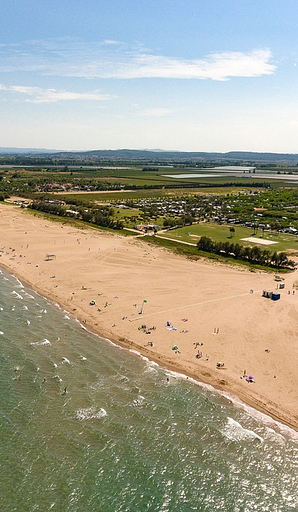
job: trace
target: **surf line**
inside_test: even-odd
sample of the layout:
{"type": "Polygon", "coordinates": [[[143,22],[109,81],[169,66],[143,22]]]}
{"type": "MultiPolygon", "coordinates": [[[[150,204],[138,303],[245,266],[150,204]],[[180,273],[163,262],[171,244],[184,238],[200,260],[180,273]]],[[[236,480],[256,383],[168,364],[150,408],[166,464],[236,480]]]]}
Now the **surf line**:
{"type": "MultiPolygon", "coordinates": [[[[178,307],[179,308],[174,308],[160,311],[153,313],[144,315],[143,314],[141,318],[146,318],[170,312],[177,311],[183,309],[197,306],[206,304],[211,303],[227,300],[239,297],[243,297],[251,294],[246,292],[246,293],[230,296],[213,299],[192,304],[190,304],[178,307]]],[[[129,319],[130,323],[141,319],[137,317],[133,319],[129,319]]],[[[255,293],[259,293],[262,291],[260,290],[255,293]]]]}

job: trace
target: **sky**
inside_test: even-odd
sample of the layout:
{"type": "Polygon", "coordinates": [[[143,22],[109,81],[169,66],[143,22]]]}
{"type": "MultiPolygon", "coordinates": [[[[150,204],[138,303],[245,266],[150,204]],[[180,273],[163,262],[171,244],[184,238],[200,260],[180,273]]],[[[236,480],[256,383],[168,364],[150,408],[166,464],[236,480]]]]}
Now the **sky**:
{"type": "Polygon", "coordinates": [[[298,153],[298,0],[32,0],[0,0],[0,147],[41,148],[64,150],[129,149],[155,149],[210,152],[249,151],[284,153],[298,153]]]}

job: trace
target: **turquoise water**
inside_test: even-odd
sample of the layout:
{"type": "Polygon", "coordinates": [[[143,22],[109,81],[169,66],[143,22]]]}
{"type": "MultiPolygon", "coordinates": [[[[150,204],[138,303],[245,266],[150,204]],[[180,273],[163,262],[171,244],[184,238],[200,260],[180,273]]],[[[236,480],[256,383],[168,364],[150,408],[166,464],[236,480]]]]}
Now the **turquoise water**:
{"type": "Polygon", "coordinates": [[[256,414],[234,406],[230,400],[177,375],[168,373],[147,361],[90,334],[56,307],[27,288],[3,271],[0,275],[0,382],[1,386],[0,405],[1,459],[0,512],[54,511],[65,512],[167,511],[276,512],[298,511],[298,436],[288,429],[283,429],[256,414]]]}

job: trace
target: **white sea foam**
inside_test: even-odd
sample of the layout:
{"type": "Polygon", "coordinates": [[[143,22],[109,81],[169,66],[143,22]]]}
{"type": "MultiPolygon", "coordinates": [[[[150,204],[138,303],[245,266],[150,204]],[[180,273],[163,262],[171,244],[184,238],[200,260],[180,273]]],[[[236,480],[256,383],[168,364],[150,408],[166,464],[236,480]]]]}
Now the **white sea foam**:
{"type": "Polygon", "coordinates": [[[45,338],[44,339],[41,343],[41,345],[46,345],[51,346],[51,344],[49,340],[45,338]]]}
{"type": "Polygon", "coordinates": [[[0,331],[0,335],[4,335],[4,332],[0,331]]]}
{"type": "Polygon", "coordinates": [[[129,353],[130,352],[140,357],[141,355],[139,351],[138,353],[138,351],[133,349],[129,349],[129,353]]]}
{"type": "Polygon", "coordinates": [[[135,406],[142,406],[145,400],[145,399],[146,398],[141,395],[139,395],[138,398],[137,398],[132,401],[132,405],[135,406]]]}
{"type": "Polygon", "coordinates": [[[76,418],[80,420],[80,421],[94,419],[100,419],[106,416],[107,412],[102,407],[99,411],[94,407],[89,407],[91,408],[80,409],[76,411],[76,418]]]}
{"type": "Polygon", "coordinates": [[[284,442],[286,441],[284,436],[277,432],[273,429],[268,427],[266,427],[266,430],[269,436],[269,437],[273,438],[273,442],[278,441],[282,443],[286,443],[284,442]]]}
{"type": "Polygon", "coordinates": [[[158,370],[148,363],[150,363],[149,361],[144,370],[144,374],[151,374],[149,373],[153,374],[153,373],[157,374],[158,372],[158,370]]]}
{"type": "Polygon", "coordinates": [[[30,345],[37,346],[51,346],[51,344],[49,340],[45,338],[41,341],[37,342],[31,342],[30,345]]]}
{"type": "Polygon", "coordinates": [[[26,320],[27,325],[30,325],[30,320],[26,320]]]}
{"type": "Polygon", "coordinates": [[[62,364],[66,364],[64,363],[68,364],[71,364],[69,360],[65,357],[61,358],[63,359],[62,364]]]}
{"type": "Polygon", "coordinates": [[[13,275],[13,276],[16,280],[18,283],[20,288],[24,288],[23,284],[21,282],[17,277],[13,275]]]}
{"type": "Polygon", "coordinates": [[[36,298],[30,294],[26,292],[24,292],[24,295],[29,298],[34,299],[36,298]]]}
{"type": "Polygon", "coordinates": [[[159,364],[154,361],[149,360],[148,363],[149,366],[150,364],[150,367],[159,367],[159,364]]]}
{"type": "Polygon", "coordinates": [[[270,416],[251,407],[243,402],[237,397],[233,395],[229,395],[228,393],[218,391],[218,393],[228,399],[235,406],[239,409],[244,411],[264,425],[269,426],[273,428],[275,432],[283,434],[292,439],[293,441],[298,442],[298,432],[286,425],[275,420],[270,416]]]}
{"type": "Polygon", "coordinates": [[[12,291],[11,294],[16,295],[16,297],[23,300],[23,298],[20,294],[15,291],[12,291]]]}
{"type": "Polygon", "coordinates": [[[22,310],[28,310],[28,308],[25,304],[22,308],[22,310]]]}
{"type": "Polygon", "coordinates": [[[224,436],[228,439],[232,441],[252,441],[257,440],[263,442],[263,438],[261,437],[252,430],[247,429],[243,427],[240,423],[229,417],[226,425],[221,431],[224,436]]]}

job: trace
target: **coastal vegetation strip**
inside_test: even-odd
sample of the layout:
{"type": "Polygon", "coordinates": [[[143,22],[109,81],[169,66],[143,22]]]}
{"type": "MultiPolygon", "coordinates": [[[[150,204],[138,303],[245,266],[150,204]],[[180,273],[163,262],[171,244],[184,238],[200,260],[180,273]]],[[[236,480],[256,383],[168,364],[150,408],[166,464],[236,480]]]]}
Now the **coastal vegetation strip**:
{"type": "Polygon", "coordinates": [[[14,165],[2,168],[0,172],[0,201],[17,194],[28,201],[18,202],[22,206],[27,206],[36,212],[42,212],[55,217],[125,233],[137,234],[136,228],[142,233],[155,233],[168,246],[176,241],[176,248],[185,243],[184,251],[190,253],[200,240],[205,237],[212,239],[214,251],[203,251],[207,254],[238,260],[238,256],[256,246],[255,253],[266,252],[267,256],[262,263],[276,261],[275,253],[286,252],[288,256],[298,251],[298,195],[297,182],[285,182],[269,179],[273,172],[275,179],[283,173],[294,175],[298,172],[296,164],[264,162],[242,162],[222,162],[222,167],[218,167],[219,161],[188,161],[172,162],[160,159],[164,164],[142,160],[142,166],[135,161],[96,161],[87,165],[82,155],[77,161],[68,155],[55,155],[55,161],[45,160],[45,167],[31,164],[39,162],[38,157],[13,156],[7,157],[14,165]],[[211,176],[210,171],[216,163],[218,176],[211,176]],[[260,170],[266,178],[254,180],[260,170]],[[269,244],[259,252],[260,244],[269,244]],[[187,168],[187,173],[182,171],[187,168]]]}

